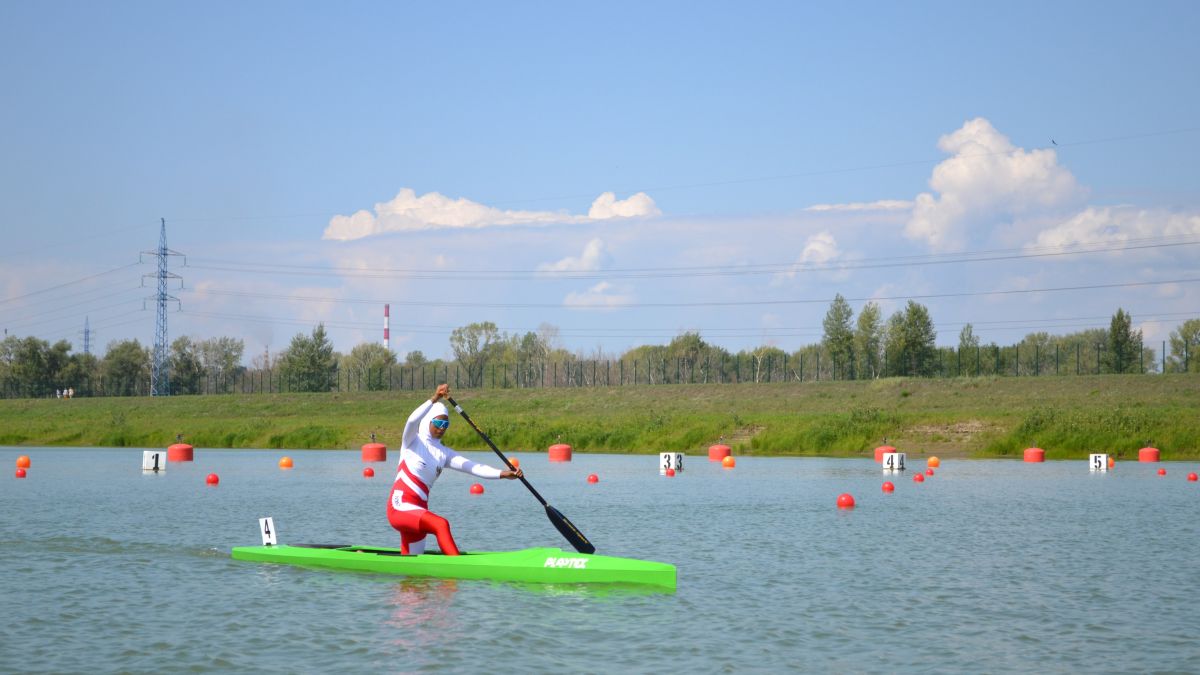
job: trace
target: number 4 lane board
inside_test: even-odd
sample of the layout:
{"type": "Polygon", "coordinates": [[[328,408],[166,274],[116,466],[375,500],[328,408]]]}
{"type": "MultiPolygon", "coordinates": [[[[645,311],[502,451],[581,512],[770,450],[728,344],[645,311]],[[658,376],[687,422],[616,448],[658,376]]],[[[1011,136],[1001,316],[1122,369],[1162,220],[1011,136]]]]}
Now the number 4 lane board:
{"type": "Polygon", "coordinates": [[[470,553],[454,556],[431,553],[420,555],[401,555],[398,549],[363,546],[298,546],[276,545],[235,547],[231,551],[232,558],[239,560],[352,570],[413,576],[543,583],[607,583],[652,585],[672,590],[676,589],[676,567],[667,563],[580,553],[553,548],[533,548],[510,552],[470,553]]]}

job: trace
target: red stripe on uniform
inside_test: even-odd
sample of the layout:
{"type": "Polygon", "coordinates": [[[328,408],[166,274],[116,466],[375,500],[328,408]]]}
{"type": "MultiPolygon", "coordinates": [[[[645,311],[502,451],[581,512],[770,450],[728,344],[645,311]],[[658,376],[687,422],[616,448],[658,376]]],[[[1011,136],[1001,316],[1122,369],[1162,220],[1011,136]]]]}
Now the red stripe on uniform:
{"type": "Polygon", "coordinates": [[[429,490],[428,486],[409,470],[409,469],[402,460],[398,468],[409,478],[427,495],[429,494],[429,490]]]}

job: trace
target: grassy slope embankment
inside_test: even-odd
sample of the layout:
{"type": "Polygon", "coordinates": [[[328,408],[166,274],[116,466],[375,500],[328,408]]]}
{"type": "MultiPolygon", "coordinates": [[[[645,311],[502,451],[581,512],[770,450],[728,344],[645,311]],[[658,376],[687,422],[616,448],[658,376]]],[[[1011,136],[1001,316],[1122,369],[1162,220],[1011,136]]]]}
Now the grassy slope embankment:
{"type": "MultiPolygon", "coordinates": [[[[868,456],[883,438],[912,455],[973,456],[1019,456],[1023,448],[1035,444],[1046,449],[1049,458],[1078,458],[1089,452],[1108,452],[1127,459],[1150,440],[1163,450],[1163,459],[1200,459],[1200,376],[1176,375],[948,379],[887,379],[882,381],[521,390],[462,390],[454,395],[504,450],[542,450],[559,438],[581,451],[630,452],[684,451],[698,454],[723,435],[738,454],[868,456]]],[[[358,448],[374,430],[379,440],[394,448],[408,413],[425,395],[414,391],[343,394],[292,394],[0,401],[0,445],[164,447],[180,433],[196,447],[249,448],[358,448]]],[[[465,423],[451,427],[447,443],[463,450],[487,449],[465,423]]]]}

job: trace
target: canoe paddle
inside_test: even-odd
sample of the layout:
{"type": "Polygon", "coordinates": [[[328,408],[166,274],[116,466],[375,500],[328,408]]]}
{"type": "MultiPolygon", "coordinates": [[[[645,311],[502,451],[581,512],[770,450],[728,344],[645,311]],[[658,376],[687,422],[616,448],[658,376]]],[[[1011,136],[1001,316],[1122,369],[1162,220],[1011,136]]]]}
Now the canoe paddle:
{"type": "MultiPolygon", "coordinates": [[[[591,554],[595,552],[595,547],[563,514],[550,505],[546,501],[523,476],[519,479],[545,508],[547,516],[556,528],[571,544],[580,553],[591,554]]],[[[454,408],[501,459],[510,470],[516,470],[509,460],[456,402],[452,397],[446,398],[454,408]]]]}

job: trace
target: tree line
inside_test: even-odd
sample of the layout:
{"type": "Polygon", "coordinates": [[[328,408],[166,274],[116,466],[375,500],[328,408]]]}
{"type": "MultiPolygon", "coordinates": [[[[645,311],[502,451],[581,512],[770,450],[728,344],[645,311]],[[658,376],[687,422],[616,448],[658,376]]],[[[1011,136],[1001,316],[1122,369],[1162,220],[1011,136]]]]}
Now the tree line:
{"type": "MultiPolygon", "coordinates": [[[[1187,320],[1171,333],[1163,354],[1143,344],[1142,331],[1133,329],[1130,315],[1118,307],[1107,327],[1059,335],[1034,331],[1015,344],[983,343],[970,323],[961,328],[957,347],[937,346],[934,323],[927,308],[912,300],[885,320],[878,304],[869,301],[856,314],[839,293],[824,316],[821,341],[789,352],[769,345],[733,352],[705,341],[699,332],[685,331],[664,345],[641,345],[617,354],[571,352],[558,345],[558,328],[548,324],[522,334],[505,334],[492,322],[475,322],[453,330],[449,339],[451,359],[429,359],[420,351],[409,351],[401,361],[394,352],[375,342],[356,345],[346,355],[335,351],[322,323],[308,333],[298,332],[281,353],[256,355],[244,366],[245,346],[241,338],[221,337],[202,340],[183,335],[172,342],[168,356],[170,394],[231,393],[242,391],[305,392],[425,388],[438,381],[451,381],[460,386],[589,386],[622,384],[703,383],[872,379],[899,376],[1054,375],[1108,373],[1200,372],[1200,319],[1187,320]]],[[[74,353],[65,339],[52,344],[38,338],[9,336],[0,342],[0,397],[53,397],[56,390],[74,388],[77,395],[149,395],[152,351],[134,339],[110,342],[103,357],[74,353]]]]}

